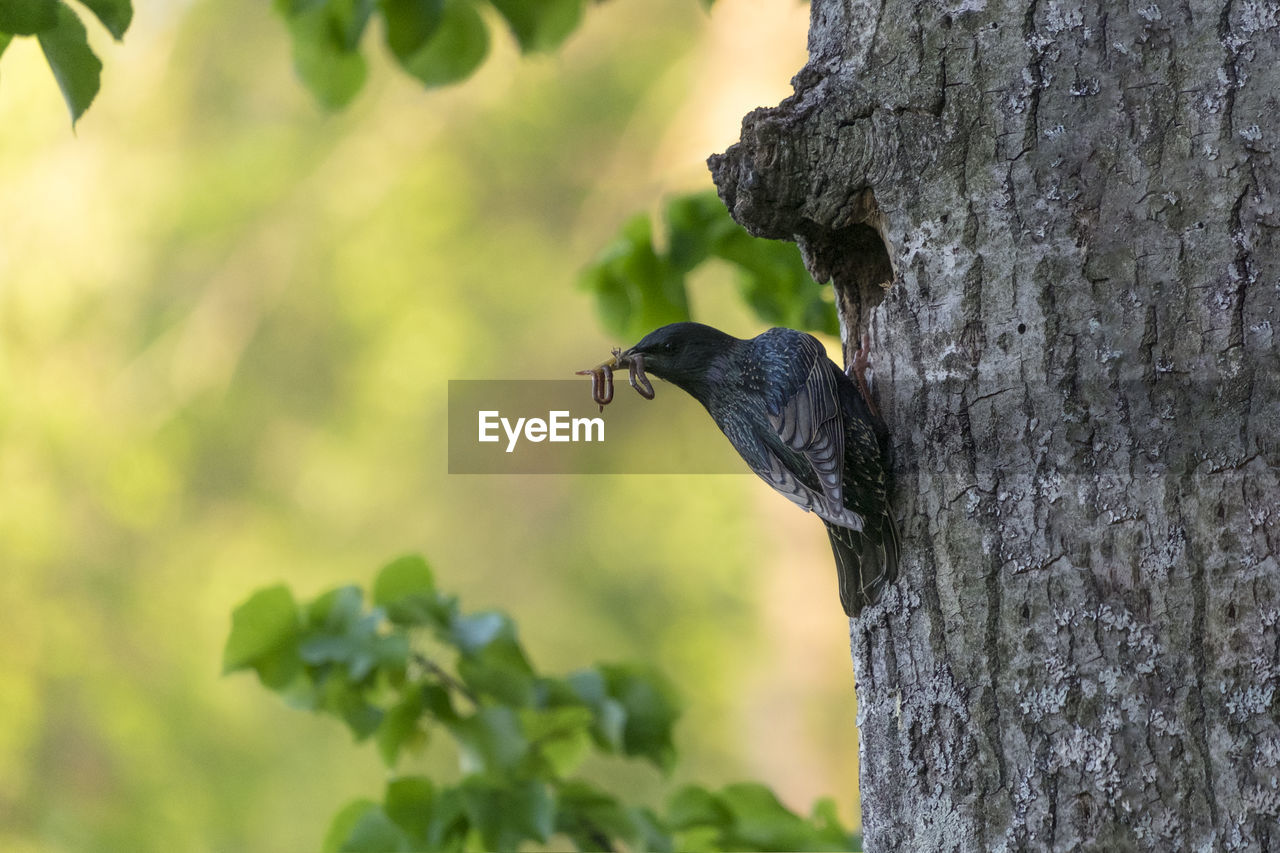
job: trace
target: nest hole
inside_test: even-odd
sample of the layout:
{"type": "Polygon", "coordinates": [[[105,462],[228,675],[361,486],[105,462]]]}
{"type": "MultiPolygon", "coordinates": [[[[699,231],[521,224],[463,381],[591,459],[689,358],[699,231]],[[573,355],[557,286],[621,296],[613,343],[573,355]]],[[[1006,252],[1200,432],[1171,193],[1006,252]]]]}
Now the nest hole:
{"type": "Polygon", "coordinates": [[[872,312],[882,303],[895,278],[887,246],[879,230],[870,224],[860,223],[841,229],[833,234],[830,245],[835,249],[835,262],[830,266],[836,303],[847,344],[856,350],[862,335],[869,332],[872,312]]]}
{"type": "Polygon", "coordinates": [[[840,218],[845,224],[838,227],[821,226],[811,221],[797,239],[809,270],[815,281],[832,283],[844,343],[846,361],[858,349],[862,335],[869,332],[872,313],[883,301],[895,278],[891,249],[884,236],[883,218],[872,191],[868,187],[851,199],[840,218]]]}

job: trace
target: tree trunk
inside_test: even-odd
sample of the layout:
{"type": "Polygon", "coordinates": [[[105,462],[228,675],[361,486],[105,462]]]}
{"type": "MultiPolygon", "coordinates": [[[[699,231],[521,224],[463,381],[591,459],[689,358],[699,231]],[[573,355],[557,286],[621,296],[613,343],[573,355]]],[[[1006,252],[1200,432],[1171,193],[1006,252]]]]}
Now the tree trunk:
{"type": "Polygon", "coordinates": [[[894,434],[903,557],[898,584],[850,626],[859,705],[865,843],[868,850],[1280,849],[1280,374],[1275,327],[1280,323],[1280,175],[1272,156],[1280,141],[1280,17],[1275,0],[1146,0],[1119,6],[1048,0],[1015,6],[996,0],[813,0],[810,57],[787,102],[745,117],[741,142],[710,161],[722,196],[739,221],[758,235],[799,241],[815,278],[835,283],[847,354],[863,329],[872,331],[879,404],[894,434]]]}

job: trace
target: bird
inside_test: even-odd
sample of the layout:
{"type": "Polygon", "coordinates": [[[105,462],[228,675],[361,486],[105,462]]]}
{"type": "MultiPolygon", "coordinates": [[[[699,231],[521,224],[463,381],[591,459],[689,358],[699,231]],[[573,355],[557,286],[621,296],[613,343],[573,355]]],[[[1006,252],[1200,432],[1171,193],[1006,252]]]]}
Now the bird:
{"type": "Polygon", "coordinates": [[[898,575],[899,535],[888,499],[892,488],[889,431],[873,402],[864,376],[871,346],[866,336],[851,368],[852,377],[829,359],[821,342],[807,333],[787,328],[772,328],[751,339],[739,339],[713,327],[695,322],[676,322],[654,330],[629,349],[615,354],[612,365],[638,367],[680,388],[700,402],[751,470],[772,488],[824,521],[835,559],[840,602],[846,615],[857,618],[864,607],[875,602],[898,575]]]}

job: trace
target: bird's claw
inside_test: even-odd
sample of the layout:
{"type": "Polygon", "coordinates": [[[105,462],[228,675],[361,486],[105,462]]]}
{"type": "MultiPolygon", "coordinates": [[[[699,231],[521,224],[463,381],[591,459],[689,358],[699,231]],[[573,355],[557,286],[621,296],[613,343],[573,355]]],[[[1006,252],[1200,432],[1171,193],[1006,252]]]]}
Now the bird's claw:
{"type": "Polygon", "coordinates": [[[862,337],[860,347],[854,354],[852,369],[859,375],[864,375],[867,367],[869,367],[870,343],[870,339],[869,334],[864,333],[862,337]]]}
{"type": "Polygon", "coordinates": [[[870,364],[871,343],[869,334],[863,333],[860,348],[854,353],[847,372],[854,380],[863,399],[872,415],[879,417],[879,413],[872,398],[865,373],[870,364]]]}

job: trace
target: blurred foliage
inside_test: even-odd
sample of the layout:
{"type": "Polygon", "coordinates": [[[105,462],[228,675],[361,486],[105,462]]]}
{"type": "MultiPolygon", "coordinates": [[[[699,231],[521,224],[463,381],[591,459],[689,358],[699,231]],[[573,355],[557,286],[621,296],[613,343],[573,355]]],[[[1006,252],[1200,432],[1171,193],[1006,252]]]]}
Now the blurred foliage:
{"type": "Polygon", "coordinates": [[[596,295],[599,314],[608,329],[628,340],[636,340],[659,325],[691,319],[686,279],[694,268],[712,258],[727,261],[736,268],[740,295],[764,323],[838,335],[838,320],[829,290],[815,283],[808,274],[796,243],[755,238],[733,220],[714,190],[675,197],[668,202],[663,215],[667,228],[665,253],[655,247],[650,219],[645,213],[634,216],[623,226],[619,235],[581,275],[582,286],[596,295]]]}
{"type": "MultiPolygon", "coordinates": [[[[665,207],[668,247],[666,254],[655,249],[650,218],[641,213],[626,221],[617,237],[582,274],[583,286],[596,295],[602,321],[610,331],[632,341],[666,323],[691,319],[686,277],[711,257],[727,261],[737,269],[740,295],[765,323],[839,335],[837,315],[829,291],[812,281],[794,242],[759,240],[735,223],[713,190],[675,197],[665,207]]],[[[489,47],[487,30],[473,0],[295,0],[276,0],[276,8],[287,19],[293,39],[295,66],[301,78],[321,103],[334,110],[348,105],[363,85],[367,72],[359,45],[375,9],[382,14],[387,44],[399,65],[428,88],[464,80],[482,63],[489,47]]],[[[578,25],[585,0],[490,0],[509,26],[522,52],[556,49],[578,25]]],[[[713,0],[703,0],[709,10],[713,0]]]]}
{"type": "Polygon", "coordinates": [[[382,802],[360,797],[338,811],[322,845],[325,851],[514,850],[526,842],[549,843],[556,834],[579,850],[688,851],[749,850],[851,850],[856,839],[840,825],[831,800],[820,801],[809,821],[790,811],[762,784],[735,784],[716,792],[688,784],[671,794],[665,814],[624,802],[610,792],[574,775],[590,753],[644,759],[668,774],[677,760],[672,731],[679,713],[672,686],[648,666],[598,664],[559,678],[537,673],[520,643],[513,620],[501,611],[462,612],[457,597],[438,589],[431,569],[420,556],[406,556],[383,567],[373,583],[370,609],[359,586],[341,586],[301,606],[285,585],[262,589],[236,608],[224,653],[224,671],[252,670],[292,706],[340,718],[359,741],[372,740],[386,765],[394,770],[405,752],[421,752],[431,737],[444,732],[454,741],[463,776],[455,784],[438,784],[426,775],[398,775],[389,779],[382,802]]]}
{"type": "MultiPolygon", "coordinates": [[[[471,76],[489,52],[489,34],[478,8],[490,5],[503,17],[523,52],[555,50],[579,24],[586,0],[489,0],[487,5],[470,0],[275,0],[275,9],[284,17],[291,35],[295,67],[299,77],[321,103],[332,110],[347,106],[364,85],[368,66],[360,44],[375,13],[381,18],[388,50],[402,69],[428,88],[454,83],[471,76]]],[[[0,55],[14,35],[37,37],[69,108],[74,125],[98,94],[102,64],[90,47],[86,31],[75,11],[62,0],[0,0],[0,55]]],[[[121,39],[133,18],[131,0],[81,0],[117,40],[121,39]]]]}
{"type": "MultiPolygon", "coordinates": [[[[366,61],[361,51],[362,36],[375,12],[381,16],[387,47],[401,68],[427,88],[464,81],[482,64],[489,50],[489,33],[480,9],[488,5],[502,17],[523,54],[556,50],[580,24],[587,0],[408,0],[275,0],[275,7],[285,18],[292,36],[296,72],[320,102],[332,110],[346,106],[360,90],[366,78],[366,61]]],[[[710,8],[715,0],[700,0],[705,10],[710,8]]]]}
{"type": "MultiPolygon", "coordinates": [[[[481,65],[489,50],[489,34],[479,8],[491,5],[507,23],[522,52],[550,51],[558,47],[579,25],[586,0],[489,0],[488,4],[470,0],[274,0],[275,9],[285,20],[291,35],[296,72],[320,103],[333,110],[347,106],[366,82],[367,63],[360,46],[372,18],[380,16],[388,50],[402,69],[428,88],[466,80],[481,65]]],[[[75,11],[62,0],[0,0],[0,55],[15,35],[37,37],[70,111],[74,126],[99,91],[102,63],[90,47],[86,31],[75,11]]],[[[134,12],[130,0],[81,0],[117,41],[123,38],[134,12]]]]}
{"type": "MultiPolygon", "coordinates": [[[[707,146],[736,136],[744,80],[770,51],[784,53],[771,77],[754,77],[744,97],[777,102],[804,56],[803,13],[783,40],[773,4],[720,2],[710,18],[687,0],[600,4],[555,56],[522,57],[511,39],[493,39],[488,60],[464,84],[428,92],[375,49],[362,96],[343,113],[324,113],[293,75],[287,32],[270,6],[255,0],[142,0],[123,46],[92,24],[89,41],[112,74],[72,136],[37,39],[13,39],[0,69],[0,599],[8,604],[0,661],[0,846],[7,853],[314,850],[320,821],[384,784],[387,771],[375,748],[353,749],[344,726],[264,700],[254,679],[218,679],[229,613],[249,592],[276,580],[307,592],[339,586],[375,554],[429,549],[438,565],[459,566],[447,586],[476,607],[519,613],[520,636],[547,672],[569,672],[586,660],[645,660],[666,673],[688,704],[673,734],[679,757],[668,784],[703,783],[715,792],[742,778],[765,779],[792,810],[834,791],[846,825],[857,816],[857,756],[844,618],[831,594],[830,555],[821,527],[748,477],[449,477],[444,437],[449,378],[565,378],[624,342],[600,329],[591,295],[571,286],[582,265],[628,215],[662,193],[697,187],[707,146]],[[718,123],[686,105],[698,88],[727,111],[718,123]],[[759,43],[747,66],[722,50],[759,43]]],[[[762,330],[738,297],[729,265],[707,263],[690,276],[692,310],[739,336],[762,330]]],[[[649,762],[604,759],[593,749],[577,776],[656,807],[667,785],[649,762]]],[[[459,771],[448,736],[436,737],[405,771],[451,786],[459,771]]]]}
{"type": "MultiPolygon", "coordinates": [[[[275,0],[275,8],[286,20],[292,39],[295,68],[300,78],[322,104],[331,109],[344,108],[364,86],[368,66],[362,51],[363,36],[375,14],[380,17],[387,47],[401,69],[429,88],[454,83],[469,77],[485,59],[489,49],[489,33],[479,10],[484,4],[470,0],[275,0]]],[[[555,49],[578,25],[585,0],[490,0],[492,5],[505,19],[523,52],[555,49]]]]}
{"type": "MultiPolygon", "coordinates": [[[[610,331],[632,340],[661,325],[691,319],[686,286],[687,275],[710,257],[728,261],[737,268],[741,297],[765,323],[838,335],[838,319],[829,294],[811,280],[794,243],[758,240],[733,221],[713,190],[670,199],[665,210],[669,249],[664,255],[656,250],[649,216],[638,214],[624,224],[617,237],[583,273],[582,284],[597,296],[601,319],[610,331]]],[[[291,36],[295,71],[317,100],[328,109],[346,108],[366,83],[368,62],[362,52],[365,33],[375,17],[380,17],[388,52],[402,69],[427,88],[462,82],[475,72],[489,52],[489,33],[479,10],[482,0],[274,0],[275,9],[285,20],[291,36]]],[[[73,126],[98,93],[101,64],[88,45],[86,32],[75,13],[61,0],[0,0],[0,55],[13,34],[37,35],[72,115],[73,126]]],[[[586,0],[487,0],[508,25],[522,53],[555,50],[579,25],[586,0]]],[[[84,0],[115,37],[121,39],[133,15],[129,0],[84,0]]]]}
{"type": "MultiPolygon", "coordinates": [[[[73,126],[96,97],[99,89],[102,64],[89,45],[87,32],[77,13],[63,0],[0,0],[0,56],[4,53],[14,36],[36,37],[70,112],[73,126]]],[[[118,42],[129,27],[133,14],[131,0],[82,0],[84,6],[92,12],[118,42]]]]}

